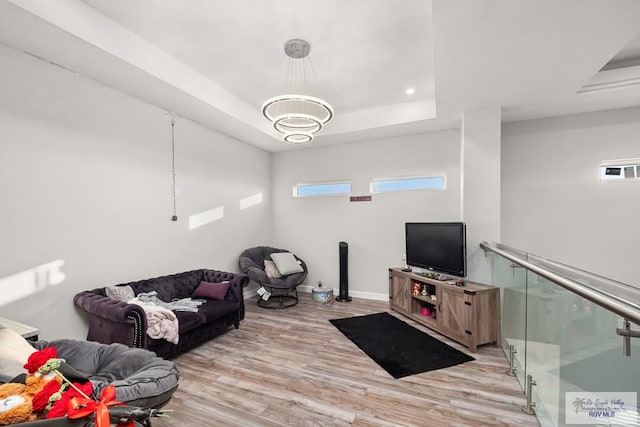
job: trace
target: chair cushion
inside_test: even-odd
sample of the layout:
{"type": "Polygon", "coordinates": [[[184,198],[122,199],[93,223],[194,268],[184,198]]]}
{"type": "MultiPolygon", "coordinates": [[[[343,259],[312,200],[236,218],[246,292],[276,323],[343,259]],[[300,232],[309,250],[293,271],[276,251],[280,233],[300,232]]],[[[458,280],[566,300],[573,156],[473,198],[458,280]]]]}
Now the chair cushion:
{"type": "Polygon", "coordinates": [[[251,280],[264,287],[271,292],[272,288],[287,289],[292,289],[303,283],[307,276],[307,266],[303,260],[297,257],[287,250],[263,246],[246,249],[242,252],[239,259],[239,264],[241,269],[251,280]],[[282,275],[280,278],[269,278],[267,274],[264,270],[264,260],[275,259],[280,253],[284,253],[286,258],[293,258],[296,265],[292,266],[299,272],[285,275],[284,271],[277,267],[282,275]]]}
{"type": "Polygon", "coordinates": [[[298,261],[292,253],[288,252],[284,252],[280,253],[272,253],[271,257],[280,273],[283,275],[287,275],[295,273],[299,273],[304,271],[302,267],[298,262],[298,261]]]}
{"type": "Polygon", "coordinates": [[[178,386],[179,373],[173,362],[168,361],[156,356],[153,352],[147,350],[127,347],[121,344],[102,344],[94,342],[62,339],[49,342],[42,341],[33,344],[36,348],[41,349],[48,346],[54,346],[58,351],[59,357],[65,359],[68,364],[77,370],[86,374],[94,385],[94,395],[98,396],[104,387],[110,384],[114,385],[116,389],[116,400],[134,406],[157,408],[167,403],[178,386]]]}

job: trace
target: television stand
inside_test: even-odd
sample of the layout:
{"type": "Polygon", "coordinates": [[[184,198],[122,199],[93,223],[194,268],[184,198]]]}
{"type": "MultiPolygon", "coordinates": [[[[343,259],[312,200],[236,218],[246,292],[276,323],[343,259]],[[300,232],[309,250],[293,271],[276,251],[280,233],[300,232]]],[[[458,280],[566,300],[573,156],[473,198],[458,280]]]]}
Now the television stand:
{"type": "Polygon", "coordinates": [[[478,346],[491,343],[500,346],[499,329],[500,325],[499,314],[500,299],[499,288],[467,281],[460,282],[450,278],[444,281],[430,278],[418,273],[406,272],[399,268],[389,268],[389,292],[390,308],[419,323],[468,347],[471,352],[476,352],[478,346]],[[418,291],[417,296],[414,291],[414,286],[418,291]]]}

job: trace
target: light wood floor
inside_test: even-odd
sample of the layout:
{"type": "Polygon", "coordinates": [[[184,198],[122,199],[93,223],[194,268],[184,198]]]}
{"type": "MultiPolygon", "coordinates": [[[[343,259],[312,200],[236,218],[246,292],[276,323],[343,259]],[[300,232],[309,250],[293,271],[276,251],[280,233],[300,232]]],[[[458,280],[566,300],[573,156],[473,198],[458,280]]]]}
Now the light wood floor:
{"type": "MultiPolygon", "coordinates": [[[[398,379],[391,377],[327,321],[331,319],[388,311],[388,303],[355,299],[349,303],[336,303],[330,307],[314,303],[309,293],[301,293],[299,305],[288,309],[272,310],[257,307],[255,298],[246,302],[247,313],[238,330],[231,329],[226,333],[174,359],[181,373],[180,385],[172,400],[164,409],[173,409],[170,419],[153,419],[153,427],[176,426],[346,426],[539,426],[534,417],[523,414],[520,409],[526,402],[515,379],[504,374],[508,364],[501,350],[490,346],[482,346],[474,356],[477,360],[457,366],[398,379]]],[[[465,348],[437,334],[429,333],[464,352],[465,348]]],[[[396,314],[399,318],[425,331],[429,330],[408,319],[396,314]]]]}

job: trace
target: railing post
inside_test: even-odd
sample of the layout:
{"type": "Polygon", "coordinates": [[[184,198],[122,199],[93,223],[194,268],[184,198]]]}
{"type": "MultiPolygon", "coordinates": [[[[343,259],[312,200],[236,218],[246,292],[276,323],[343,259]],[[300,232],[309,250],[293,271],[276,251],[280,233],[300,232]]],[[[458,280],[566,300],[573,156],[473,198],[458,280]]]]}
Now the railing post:
{"type": "Polygon", "coordinates": [[[527,375],[526,379],[527,383],[527,390],[526,395],[527,401],[526,406],[521,408],[522,412],[531,415],[535,414],[534,407],[535,409],[535,402],[532,401],[532,387],[538,384],[533,380],[531,375],[527,375]]]}
{"type": "Polygon", "coordinates": [[[515,355],[517,352],[517,350],[513,344],[510,344],[509,349],[509,356],[510,366],[508,370],[507,368],[506,374],[510,376],[515,376],[517,371],[517,367],[515,365],[515,355]]]}

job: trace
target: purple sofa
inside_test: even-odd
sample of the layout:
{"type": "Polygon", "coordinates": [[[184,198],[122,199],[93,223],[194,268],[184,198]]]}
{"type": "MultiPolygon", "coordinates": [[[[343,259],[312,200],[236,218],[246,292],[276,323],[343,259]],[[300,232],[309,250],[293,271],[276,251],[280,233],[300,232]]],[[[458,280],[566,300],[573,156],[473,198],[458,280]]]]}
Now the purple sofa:
{"type": "Polygon", "coordinates": [[[170,358],[194,346],[210,339],[224,331],[232,324],[237,329],[244,316],[243,288],[249,279],[246,275],[212,270],[201,269],[123,284],[117,286],[131,286],[135,294],[154,291],[161,300],[169,302],[173,300],[191,297],[201,281],[214,282],[229,281],[231,285],[224,299],[220,300],[209,299],[198,308],[198,312],[175,311],[179,324],[179,340],[177,345],[162,339],[152,339],[146,334],[147,324],[143,309],[139,306],[107,297],[104,288],[97,288],[90,291],[84,291],[74,295],[74,304],[81,310],[88,314],[89,323],[88,340],[107,344],[120,343],[133,347],[151,350],[161,357],[170,358]]]}

